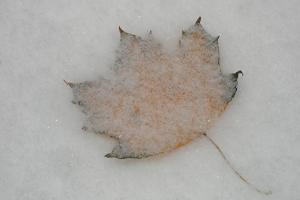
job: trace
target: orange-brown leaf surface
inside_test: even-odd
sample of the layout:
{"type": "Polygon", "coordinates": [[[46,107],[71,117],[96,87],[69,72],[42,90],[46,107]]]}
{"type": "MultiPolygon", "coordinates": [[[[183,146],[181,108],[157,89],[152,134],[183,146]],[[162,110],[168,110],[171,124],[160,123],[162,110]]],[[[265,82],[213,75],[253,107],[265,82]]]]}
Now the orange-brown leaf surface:
{"type": "Polygon", "coordinates": [[[200,22],[200,17],[193,26],[183,31],[177,49],[172,52],[167,52],[160,43],[156,40],[151,32],[144,38],[128,33],[119,28],[121,37],[113,71],[114,76],[110,79],[103,78],[99,80],[79,83],[66,82],[73,90],[74,98],[73,103],[77,104],[87,116],[87,122],[85,129],[98,133],[102,133],[115,139],[119,142],[106,157],[125,158],[142,158],[170,151],[186,144],[199,137],[209,129],[224,110],[235,94],[237,87],[237,79],[240,71],[227,75],[222,74],[219,64],[219,54],[218,37],[213,37],[205,31],[200,22]]]}

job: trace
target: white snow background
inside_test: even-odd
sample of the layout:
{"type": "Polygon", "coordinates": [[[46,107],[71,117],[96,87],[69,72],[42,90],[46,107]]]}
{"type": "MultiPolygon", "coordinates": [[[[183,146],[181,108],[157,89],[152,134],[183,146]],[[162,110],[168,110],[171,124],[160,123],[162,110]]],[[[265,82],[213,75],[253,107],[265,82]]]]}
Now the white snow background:
{"type": "Polygon", "coordinates": [[[300,195],[300,5],[300,0],[235,0],[227,1],[217,0],[153,1],[78,0],[0,0],[0,149],[0,200],[7,200],[99,200],[259,200],[264,199],[285,200],[300,200],[300,195]],[[102,136],[83,132],[81,128],[85,116],[71,103],[72,97],[71,90],[63,83],[63,79],[74,81],[92,80],[105,75],[114,61],[114,54],[119,42],[118,24],[126,31],[142,35],[151,29],[167,48],[175,48],[182,29],[192,25],[201,14],[204,27],[213,35],[220,35],[221,68],[228,73],[242,69],[245,75],[239,79],[239,87],[236,96],[218,122],[208,133],[220,146],[238,171],[252,183],[263,189],[272,190],[273,194],[268,196],[261,195],[246,185],[231,171],[215,148],[204,138],[164,156],[140,160],[124,160],[108,159],[103,156],[110,152],[114,144],[113,140],[102,136]]]}

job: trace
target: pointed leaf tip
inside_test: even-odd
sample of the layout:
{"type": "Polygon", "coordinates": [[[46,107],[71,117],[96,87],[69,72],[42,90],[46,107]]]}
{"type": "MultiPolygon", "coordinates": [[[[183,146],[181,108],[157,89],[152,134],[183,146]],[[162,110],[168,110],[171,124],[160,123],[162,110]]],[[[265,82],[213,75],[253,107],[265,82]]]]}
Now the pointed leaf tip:
{"type": "Polygon", "coordinates": [[[71,82],[69,82],[65,80],[63,80],[65,84],[72,88],[73,88],[75,84],[71,82]]]}
{"type": "Polygon", "coordinates": [[[107,158],[112,158],[112,154],[110,153],[109,153],[104,156],[107,158]]]}
{"type": "Polygon", "coordinates": [[[220,37],[220,35],[218,36],[212,40],[212,43],[218,42],[218,41],[220,37]]]}
{"type": "Polygon", "coordinates": [[[201,20],[201,16],[199,16],[195,23],[195,25],[200,25],[201,20]]]}
{"type": "Polygon", "coordinates": [[[240,70],[234,73],[238,76],[240,74],[243,76],[244,75],[242,71],[240,70]]]}
{"type": "Polygon", "coordinates": [[[242,71],[240,70],[232,74],[234,78],[234,79],[238,79],[239,74],[241,74],[243,76],[244,75],[242,71]]]}
{"type": "Polygon", "coordinates": [[[119,27],[119,31],[121,34],[125,32],[119,25],[118,29],[119,27]]]}
{"type": "Polygon", "coordinates": [[[120,27],[122,26],[119,26],[119,30],[121,38],[124,37],[131,36],[135,38],[136,38],[136,35],[129,33],[125,31],[120,27]]]}

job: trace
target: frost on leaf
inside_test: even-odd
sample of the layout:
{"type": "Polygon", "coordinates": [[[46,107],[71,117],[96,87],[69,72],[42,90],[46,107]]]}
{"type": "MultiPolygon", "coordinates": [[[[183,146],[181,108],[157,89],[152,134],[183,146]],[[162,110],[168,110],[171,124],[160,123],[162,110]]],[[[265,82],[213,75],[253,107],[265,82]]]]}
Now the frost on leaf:
{"type": "Polygon", "coordinates": [[[116,139],[118,143],[106,157],[125,158],[143,158],[170,151],[186,144],[199,137],[208,130],[224,110],[236,93],[238,76],[241,71],[227,75],[222,74],[219,64],[219,54],[218,37],[213,37],[205,31],[200,22],[200,17],[196,23],[186,30],[182,31],[182,35],[176,50],[172,52],[166,52],[155,38],[151,32],[143,38],[126,32],[119,28],[121,37],[113,71],[114,77],[110,80],[103,78],[98,80],[79,83],[65,82],[72,88],[74,96],[73,103],[77,104],[82,111],[87,117],[87,122],[84,129],[109,136],[116,139]]]}

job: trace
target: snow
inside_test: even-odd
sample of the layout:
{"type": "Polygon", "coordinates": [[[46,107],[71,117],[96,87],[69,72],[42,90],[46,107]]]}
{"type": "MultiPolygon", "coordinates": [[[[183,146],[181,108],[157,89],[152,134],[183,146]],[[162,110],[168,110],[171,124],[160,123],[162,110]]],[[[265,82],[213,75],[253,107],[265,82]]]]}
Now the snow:
{"type": "Polygon", "coordinates": [[[296,0],[282,1],[237,0],[225,1],[218,0],[176,1],[148,1],[50,0],[0,0],[0,91],[1,97],[0,118],[0,197],[7,200],[22,199],[86,199],[132,200],[139,199],[151,200],[238,199],[285,199],[294,200],[299,199],[300,159],[300,114],[300,83],[299,79],[300,43],[300,2],[296,0]],[[245,75],[240,79],[238,93],[218,122],[208,133],[221,147],[231,162],[240,173],[259,188],[272,190],[273,194],[268,196],[261,195],[246,185],[231,171],[215,148],[204,138],[167,155],[143,160],[124,160],[108,159],[103,156],[110,151],[115,143],[111,139],[82,131],[84,116],[70,102],[72,95],[70,89],[63,83],[62,79],[79,81],[96,79],[100,76],[108,76],[119,40],[118,25],[127,31],[142,35],[151,29],[156,36],[170,49],[174,48],[182,29],[186,28],[197,19],[198,15],[202,15],[202,24],[213,35],[220,35],[221,68],[226,72],[234,72],[241,69],[245,75]]]}

